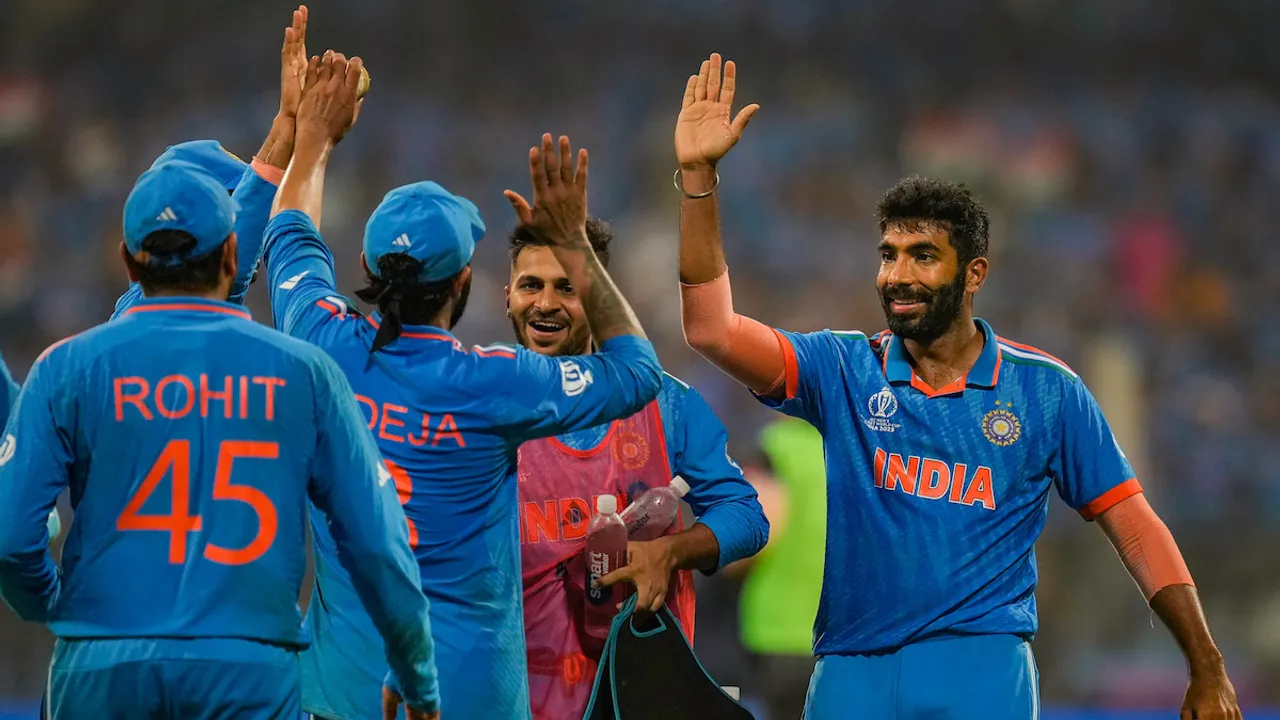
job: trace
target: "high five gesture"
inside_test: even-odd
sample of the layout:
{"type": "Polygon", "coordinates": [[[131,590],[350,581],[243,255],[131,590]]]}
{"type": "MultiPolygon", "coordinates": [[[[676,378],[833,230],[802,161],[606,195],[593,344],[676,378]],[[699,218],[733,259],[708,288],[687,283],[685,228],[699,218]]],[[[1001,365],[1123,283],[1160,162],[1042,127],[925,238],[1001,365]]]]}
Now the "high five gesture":
{"type": "Polygon", "coordinates": [[[732,61],[725,62],[722,69],[722,57],[714,52],[708,60],[703,60],[699,74],[688,77],[681,110],[676,124],[674,141],[677,159],[682,169],[692,170],[714,166],[739,140],[748,123],[759,109],[758,103],[744,106],[734,117],[732,109],[736,88],[736,64],[732,61]]]}

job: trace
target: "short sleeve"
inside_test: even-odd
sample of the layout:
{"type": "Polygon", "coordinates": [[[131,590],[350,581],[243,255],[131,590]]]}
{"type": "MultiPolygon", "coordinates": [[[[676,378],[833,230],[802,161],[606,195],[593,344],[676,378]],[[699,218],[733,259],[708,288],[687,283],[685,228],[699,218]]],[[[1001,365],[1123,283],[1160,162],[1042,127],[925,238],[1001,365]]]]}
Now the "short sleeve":
{"type": "Polygon", "coordinates": [[[1142,491],[1134,472],[1095,399],[1081,380],[1076,379],[1064,388],[1060,419],[1061,429],[1060,446],[1052,467],[1056,487],[1063,500],[1088,520],[1094,519],[1118,503],[1142,491]]]}
{"type": "Polygon", "coordinates": [[[838,362],[836,357],[837,345],[831,332],[827,330],[808,333],[796,333],[775,329],[784,351],[785,379],[785,396],[781,402],[759,395],[755,395],[763,404],[791,416],[805,420],[817,427],[821,427],[824,414],[823,387],[834,381],[839,381],[838,362]]]}

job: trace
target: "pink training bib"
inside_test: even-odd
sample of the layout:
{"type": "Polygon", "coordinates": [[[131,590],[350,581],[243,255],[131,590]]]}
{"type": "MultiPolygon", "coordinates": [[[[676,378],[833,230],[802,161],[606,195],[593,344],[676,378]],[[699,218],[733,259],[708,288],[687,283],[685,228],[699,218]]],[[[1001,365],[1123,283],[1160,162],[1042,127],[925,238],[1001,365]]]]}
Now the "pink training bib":
{"type": "MultiPolygon", "coordinates": [[[[654,402],[637,414],[611,424],[604,439],[592,449],[575,451],[554,438],[525,443],[519,448],[518,468],[525,625],[531,705],[534,720],[580,719],[586,710],[603,646],[583,631],[584,577],[572,577],[566,565],[582,552],[594,499],[603,494],[616,494],[621,509],[647,489],[668,484],[672,477],[658,403],[654,402]]],[[[695,607],[692,574],[688,571],[674,572],[666,602],[692,644],[695,607]]],[[[666,534],[684,530],[679,517],[666,534]]]]}

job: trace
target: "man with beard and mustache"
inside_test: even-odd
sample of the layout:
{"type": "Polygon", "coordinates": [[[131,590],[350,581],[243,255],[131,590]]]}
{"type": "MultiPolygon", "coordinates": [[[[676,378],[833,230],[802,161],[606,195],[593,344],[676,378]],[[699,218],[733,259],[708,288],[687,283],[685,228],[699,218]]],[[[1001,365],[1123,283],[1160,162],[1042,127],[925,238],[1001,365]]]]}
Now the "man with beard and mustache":
{"type": "MultiPolygon", "coordinates": [[[[590,698],[604,642],[587,632],[584,610],[586,599],[585,566],[579,562],[594,500],[605,493],[617,495],[622,508],[650,488],[668,485],[678,475],[697,523],[686,529],[679,519],[657,540],[629,542],[629,565],[601,579],[601,585],[634,584],[639,610],[657,611],[665,602],[689,640],[693,642],[695,608],[692,569],[709,573],[761,551],[768,538],[768,524],[755,491],[727,452],[727,430],[695,389],[666,373],[658,398],[637,414],[603,425],[526,443],[519,449],[518,468],[524,598],[524,627],[528,658],[530,698],[534,720],[582,718],[590,698]]],[[[548,243],[522,223],[510,234],[511,276],[507,292],[508,314],[521,346],[550,358],[591,353],[596,347],[578,290],[548,243]]],[[[586,224],[587,236],[602,264],[608,266],[612,236],[606,224],[592,217],[586,224]]],[[[530,222],[528,205],[512,197],[519,218],[530,222]]]]}
{"type": "MultiPolygon", "coordinates": [[[[582,292],[584,312],[602,351],[588,356],[552,358],[520,349],[464,347],[450,332],[462,316],[471,282],[471,254],[486,229],[474,204],[429,181],[391,190],[366,223],[362,260],[369,282],[357,295],[377,308],[365,318],[336,289],[333,257],[318,233],[325,170],[331,150],[353,122],[355,98],[346,92],[337,94],[322,126],[298,124],[293,159],[282,183],[266,234],[265,257],[276,327],[318,345],[338,362],[364,409],[392,481],[399,490],[430,610],[443,718],[480,720],[528,717],[529,707],[522,622],[515,464],[520,443],[597,425],[636,413],[656,397],[662,376],[658,361],[637,320],[591,248],[585,232],[587,155],[581,150],[576,169],[567,136],[556,150],[549,134],[529,155],[534,192],[530,221],[582,292]]],[[[379,692],[387,668],[381,641],[359,603],[347,572],[334,561],[332,539],[323,521],[313,514],[317,581],[307,620],[315,641],[303,658],[303,704],[315,717],[350,720],[378,717],[379,692]]],[[[343,60],[337,59],[329,83],[341,83],[343,60]]],[[[389,707],[399,700],[393,687],[384,694],[389,707]]]]}
{"type": "Polygon", "coordinates": [[[681,202],[680,270],[685,334],[691,347],[743,384],[767,405],[810,422],[823,433],[828,483],[828,525],[825,579],[814,634],[818,662],[810,684],[806,715],[811,720],[856,716],[870,720],[933,717],[1025,720],[1038,717],[1038,680],[1029,642],[1036,630],[1034,542],[1043,528],[1051,488],[1087,520],[1097,520],[1148,601],[1181,646],[1190,670],[1182,718],[1240,718],[1235,694],[1205,619],[1190,573],[1169,531],[1153,511],[1095,400],[1076,373],[1048,353],[998,337],[973,311],[974,297],[987,278],[988,215],[967,189],[949,182],[910,177],[892,187],[879,202],[879,264],[876,282],[890,329],[873,335],[831,330],[809,333],[778,332],[734,312],[718,221],[716,164],[737,142],[758,106],[750,105],[731,116],[737,69],[714,54],[688,82],[674,137],[681,202]]]}

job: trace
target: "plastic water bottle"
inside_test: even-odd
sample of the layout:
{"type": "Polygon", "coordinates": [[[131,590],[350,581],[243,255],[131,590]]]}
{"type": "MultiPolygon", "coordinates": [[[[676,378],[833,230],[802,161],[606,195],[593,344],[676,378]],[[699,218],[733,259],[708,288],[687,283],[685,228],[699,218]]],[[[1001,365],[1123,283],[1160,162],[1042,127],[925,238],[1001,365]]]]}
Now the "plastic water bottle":
{"type": "Polygon", "coordinates": [[[601,495],[596,502],[597,514],[593,517],[588,529],[584,554],[586,569],[586,580],[585,629],[588,635],[601,640],[607,639],[612,621],[617,611],[616,606],[621,597],[621,589],[594,587],[595,581],[625,565],[627,561],[627,531],[617,511],[617,497],[613,495],[601,495]]]}
{"type": "Polygon", "coordinates": [[[673,479],[669,485],[649,489],[642,494],[621,513],[621,517],[631,540],[640,541],[652,540],[660,537],[675,520],[679,512],[680,500],[690,489],[686,481],[678,477],[673,479]]]}

